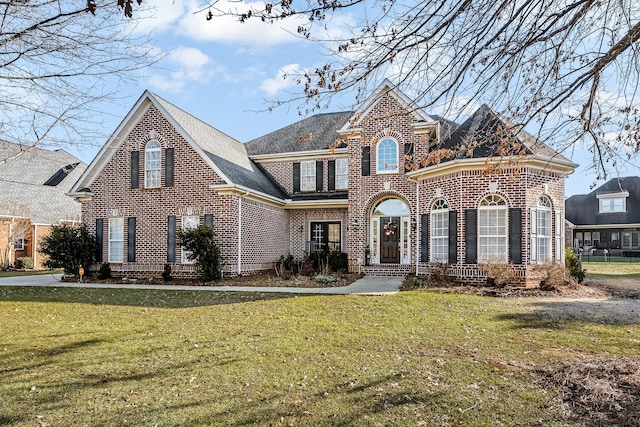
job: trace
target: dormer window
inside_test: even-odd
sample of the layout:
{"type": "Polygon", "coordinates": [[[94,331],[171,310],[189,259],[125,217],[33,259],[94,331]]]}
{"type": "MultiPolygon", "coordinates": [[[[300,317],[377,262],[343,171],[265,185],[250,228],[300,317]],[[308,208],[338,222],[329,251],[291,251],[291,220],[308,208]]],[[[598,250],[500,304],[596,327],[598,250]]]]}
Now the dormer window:
{"type": "Polygon", "coordinates": [[[620,192],[622,193],[599,194],[596,196],[599,201],[599,213],[615,213],[626,212],[626,200],[629,195],[629,192],[620,192]]]}
{"type": "Polygon", "coordinates": [[[161,144],[156,140],[151,140],[146,144],[145,151],[145,188],[159,188],[161,179],[161,144]]]}
{"type": "Polygon", "coordinates": [[[378,174],[398,173],[398,144],[394,139],[386,138],[378,143],[376,149],[376,170],[378,174]]]}

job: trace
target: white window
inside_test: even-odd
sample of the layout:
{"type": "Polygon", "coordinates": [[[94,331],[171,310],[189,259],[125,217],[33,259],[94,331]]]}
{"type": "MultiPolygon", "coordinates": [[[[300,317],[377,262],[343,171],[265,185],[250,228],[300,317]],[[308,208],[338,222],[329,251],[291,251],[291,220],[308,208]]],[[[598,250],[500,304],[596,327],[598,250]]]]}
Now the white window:
{"type": "Polygon", "coordinates": [[[596,195],[599,201],[599,213],[607,213],[626,212],[626,200],[630,193],[626,192],[611,193],[607,194],[600,194],[596,195]]]}
{"type": "Polygon", "coordinates": [[[16,237],[14,241],[14,250],[24,250],[25,246],[25,242],[23,237],[16,237]]]}
{"type": "Polygon", "coordinates": [[[481,200],[478,212],[478,259],[480,262],[493,261],[507,261],[507,241],[508,237],[507,208],[506,201],[501,197],[497,195],[490,195],[481,200]]]}
{"type": "Polygon", "coordinates": [[[376,157],[376,167],[377,173],[398,173],[398,143],[392,139],[388,138],[378,142],[376,149],[377,150],[376,157]]]}
{"type": "Polygon", "coordinates": [[[301,181],[301,191],[316,191],[316,161],[300,161],[301,181]]]}
{"type": "Polygon", "coordinates": [[[145,188],[160,188],[161,172],[161,146],[159,142],[154,140],[148,142],[145,148],[145,188]]]}
{"type": "Polygon", "coordinates": [[[348,176],[349,172],[348,167],[348,159],[343,158],[341,159],[336,159],[335,166],[335,189],[340,190],[348,189],[348,176]]]}
{"type": "Polygon", "coordinates": [[[439,199],[433,204],[431,215],[431,228],[430,232],[431,238],[431,245],[430,260],[433,262],[439,262],[444,263],[448,261],[448,254],[449,214],[447,201],[443,199],[439,199]]]}
{"type": "Polygon", "coordinates": [[[536,240],[538,261],[547,262],[551,261],[552,255],[551,251],[552,233],[552,212],[551,203],[548,198],[543,196],[538,201],[536,217],[536,240]]]}
{"type": "Polygon", "coordinates": [[[122,218],[109,218],[108,247],[108,259],[110,263],[122,263],[124,251],[123,241],[124,219],[122,218]]]}
{"type": "MultiPolygon", "coordinates": [[[[197,228],[199,226],[199,222],[200,218],[197,216],[183,216],[181,219],[181,227],[183,231],[197,228]]],[[[191,254],[191,252],[186,250],[182,247],[181,256],[181,262],[185,264],[192,264],[194,261],[188,259],[191,254]]]]}

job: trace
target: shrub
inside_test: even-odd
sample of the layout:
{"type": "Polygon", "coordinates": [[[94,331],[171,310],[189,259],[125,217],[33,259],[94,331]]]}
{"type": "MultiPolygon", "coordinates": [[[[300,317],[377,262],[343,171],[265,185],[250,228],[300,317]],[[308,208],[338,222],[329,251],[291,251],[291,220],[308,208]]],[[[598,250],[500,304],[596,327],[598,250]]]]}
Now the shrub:
{"type": "Polygon", "coordinates": [[[509,263],[501,259],[491,259],[479,264],[479,268],[485,273],[488,286],[503,287],[513,282],[515,278],[513,266],[509,263]]]}
{"type": "Polygon", "coordinates": [[[327,258],[327,262],[330,269],[334,272],[345,272],[348,268],[348,261],[347,254],[343,252],[339,251],[329,251],[327,258]]]}
{"type": "Polygon", "coordinates": [[[577,255],[573,249],[568,246],[565,250],[565,265],[568,270],[570,274],[578,283],[582,283],[585,280],[586,270],[582,268],[582,263],[577,255]]]}
{"type": "Polygon", "coordinates": [[[564,265],[557,263],[546,263],[533,266],[533,270],[540,276],[540,289],[546,291],[552,291],[557,289],[570,283],[567,276],[568,271],[564,265]]]}
{"type": "Polygon", "coordinates": [[[323,283],[331,283],[336,281],[336,279],[334,276],[328,275],[317,275],[315,278],[316,281],[323,283]]]}
{"type": "Polygon", "coordinates": [[[293,256],[290,252],[287,256],[282,255],[276,263],[274,267],[275,267],[276,275],[286,280],[287,279],[291,278],[291,276],[297,274],[298,268],[293,256]]]}
{"type": "Polygon", "coordinates": [[[189,251],[188,259],[194,262],[200,279],[204,282],[219,280],[222,278],[222,274],[223,264],[220,249],[215,239],[215,234],[213,228],[202,224],[195,228],[180,231],[178,236],[181,244],[185,250],[189,251]]]}
{"type": "Polygon", "coordinates": [[[63,268],[66,274],[77,274],[81,266],[87,269],[95,263],[98,248],[95,237],[90,235],[85,225],[79,227],[75,227],[67,225],[61,225],[57,226],[53,226],[51,233],[43,238],[41,243],[40,252],[48,257],[44,264],[47,268],[63,268]]]}
{"type": "Polygon", "coordinates": [[[19,257],[17,260],[16,265],[16,269],[19,261],[22,265],[23,266],[19,268],[32,269],[33,267],[33,258],[29,257],[19,257]]]}
{"type": "Polygon", "coordinates": [[[109,263],[101,263],[98,269],[97,274],[97,279],[102,280],[110,279],[111,277],[111,268],[109,263]]]}
{"type": "Polygon", "coordinates": [[[164,267],[162,274],[162,277],[164,281],[172,281],[173,279],[171,275],[171,265],[169,264],[165,264],[164,267]]]}
{"type": "Polygon", "coordinates": [[[403,288],[408,289],[412,289],[423,288],[427,285],[426,284],[425,280],[421,277],[416,276],[414,275],[410,275],[412,276],[407,276],[403,284],[403,288]]]}
{"type": "Polygon", "coordinates": [[[346,271],[348,267],[348,261],[347,254],[340,251],[317,251],[311,253],[309,257],[311,259],[313,267],[313,271],[318,272],[321,274],[326,275],[331,272],[337,272],[346,271]]]}

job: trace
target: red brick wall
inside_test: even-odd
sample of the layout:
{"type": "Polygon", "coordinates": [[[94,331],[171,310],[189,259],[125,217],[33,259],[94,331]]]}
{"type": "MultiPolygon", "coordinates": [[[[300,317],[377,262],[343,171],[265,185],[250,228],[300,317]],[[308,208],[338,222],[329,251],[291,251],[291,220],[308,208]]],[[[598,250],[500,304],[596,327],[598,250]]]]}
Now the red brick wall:
{"type": "MultiPolygon", "coordinates": [[[[259,161],[260,165],[271,178],[275,180],[280,187],[287,193],[293,193],[293,164],[301,161],[312,160],[317,161],[321,159],[315,157],[310,158],[306,158],[277,161],[259,161]]],[[[334,156],[322,157],[321,161],[323,162],[323,191],[328,191],[328,161],[338,158],[344,158],[344,155],[336,155],[334,156]]]]}

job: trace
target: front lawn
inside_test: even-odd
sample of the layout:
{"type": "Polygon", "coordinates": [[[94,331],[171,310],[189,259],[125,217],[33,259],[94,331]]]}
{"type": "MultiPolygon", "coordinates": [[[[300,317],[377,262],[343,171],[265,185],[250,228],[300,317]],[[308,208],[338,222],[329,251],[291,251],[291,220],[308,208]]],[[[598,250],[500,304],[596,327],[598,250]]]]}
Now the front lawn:
{"type": "Polygon", "coordinates": [[[490,426],[537,425],[570,425],[554,398],[557,394],[542,370],[546,367],[603,356],[640,354],[640,327],[637,322],[621,325],[604,320],[590,321],[589,317],[559,316],[552,302],[537,305],[536,300],[495,298],[416,291],[381,297],[347,296],[302,296],[278,294],[100,289],[2,287],[0,297],[0,426],[75,426],[328,425],[440,425],[490,426]]]}

